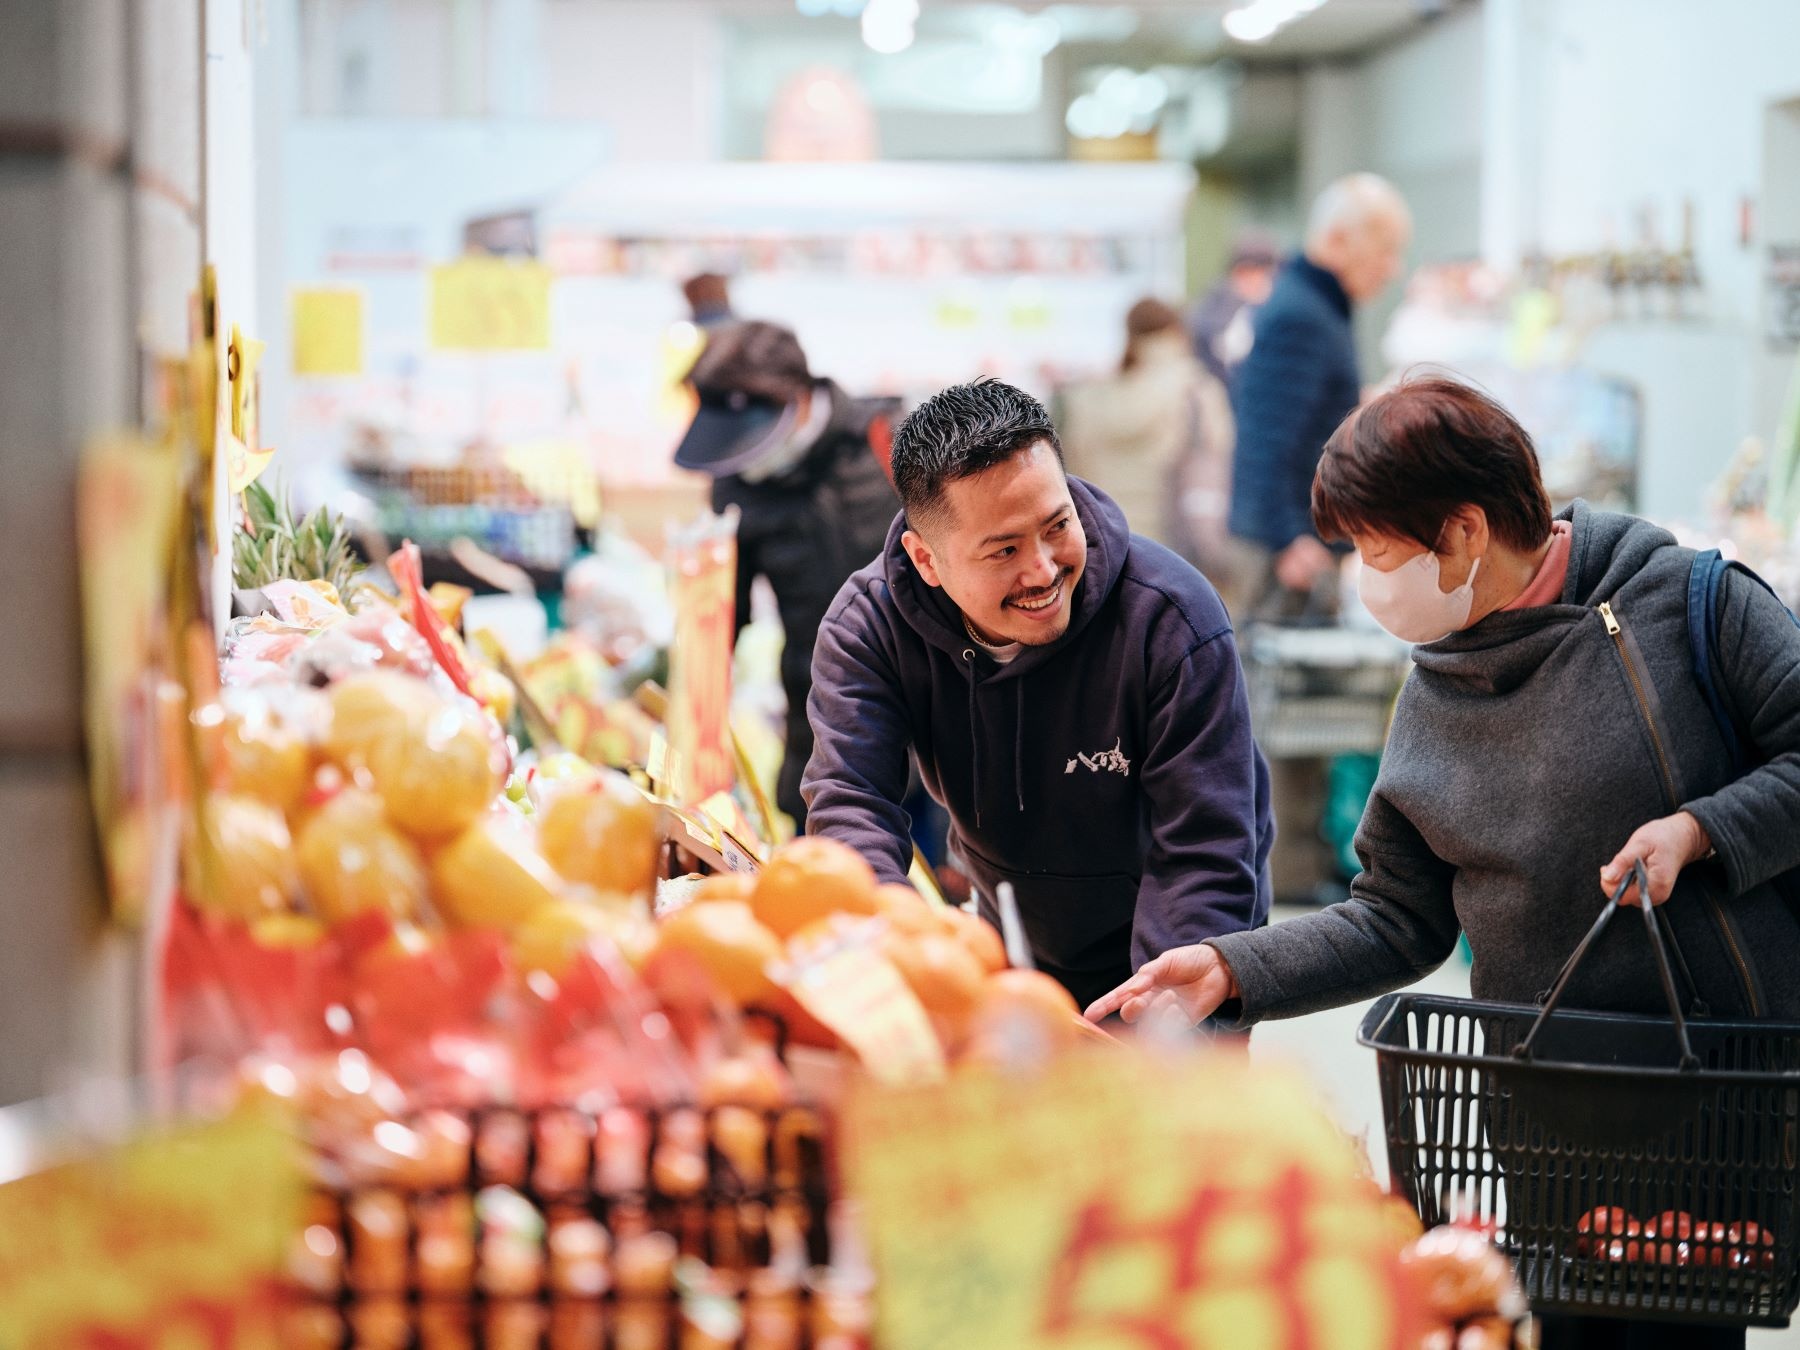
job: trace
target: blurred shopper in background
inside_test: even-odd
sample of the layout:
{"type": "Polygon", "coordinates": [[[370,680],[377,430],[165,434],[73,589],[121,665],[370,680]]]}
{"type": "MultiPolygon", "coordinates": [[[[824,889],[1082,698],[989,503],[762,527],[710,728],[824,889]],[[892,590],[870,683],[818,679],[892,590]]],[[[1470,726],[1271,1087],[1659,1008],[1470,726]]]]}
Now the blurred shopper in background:
{"type": "Polygon", "coordinates": [[[1360,401],[1360,383],[1352,329],[1353,306],[1374,299],[1399,275],[1412,230],[1409,208],[1391,184],[1372,174],[1357,174],[1335,181],[1318,196],[1310,215],[1303,253],[1289,260],[1278,273],[1269,300],[1255,318],[1255,340],[1232,387],[1237,430],[1230,516],[1230,531],[1256,548],[1260,575],[1249,583],[1249,616],[1285,621],[1335,614],[1335,558],[1315,533],[1309,510],[1313,476],[1327,438],[1360,401]]]}
{"type": "Polygon", "coordinates": [[[682,283],[682,291],[690,309],[690,320],[704,331],[734,322],[736,317],[731,307],[727,277],[720,274],[708,272],[695,275],[682,283]]]}
{"type": "Polygon", "coordinates": [[[1195,358],[1180,313],[1158,299],[1146,298],[1133,305],[1126,316],[1126,346],[1118,374],[1069,387],[1063,392],[1061,426],[1068,470],[1105,490],[1123,509],[1132,529],[1188,557],[1224,592],[1225,512],[1231,473],[1232,420],[1228,394],[1195,358]],[[1184,511],[1189,483],[1201,515],[1197,528],[1184,511]]]}
{"type": "Polygon", "coordinates": [[[700,404],[675,456],[676,465],[712,476],[714,510],[739,507],[736,614],[740,628],[749,618],[751,584],[759,574],[767,578],[776,596],[785,638],[780,670],[788,707],[785,753],[777,788],[777,803],[803,831],[806,811],[798,787],[814,743],[806,712],[815,637],[827,608],[848,576],[879,555],[900,503],[870,442],[890,440],[884,409],[850,397],[834,381],[813,375],[795,334],[772,323],[749,321],[716,328],[688,377],[700,404]]]}
{"type": "Polygon", "coordinates": [[[1227,270],[1194,307],[1188,324],[1195,355],[1208,372],[1227,387],[1253,345],[1253,313],[1269,299],[1279,258],[1273,242],[1262,235],[1244,235],[1236,244],[1227,270]]]}

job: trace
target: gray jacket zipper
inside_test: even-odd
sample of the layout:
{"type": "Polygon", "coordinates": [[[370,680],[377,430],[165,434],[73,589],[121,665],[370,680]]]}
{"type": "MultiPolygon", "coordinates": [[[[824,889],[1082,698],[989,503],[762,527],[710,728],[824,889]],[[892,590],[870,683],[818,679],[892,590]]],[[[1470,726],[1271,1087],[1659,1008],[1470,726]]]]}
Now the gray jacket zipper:
{"type": "MultiPolygon", "coordinates": [[[[1624,667],[1642,718],[1651,738],[1670,812],[1679,811],[1680,803],[1671,764],[1646,691],[1645,676],[1640,670],[1628,645],[1623,627],[1609,603],[1603,602],[1597,607],[1624,667]]],[[[1766,1016],[1757,981],[1743,952],[1742,945],[1728,911],[1704,879],[1696,878],[1716,926],[1723,937],[1742,981],[1753,1017],[1766,1016]]]]}

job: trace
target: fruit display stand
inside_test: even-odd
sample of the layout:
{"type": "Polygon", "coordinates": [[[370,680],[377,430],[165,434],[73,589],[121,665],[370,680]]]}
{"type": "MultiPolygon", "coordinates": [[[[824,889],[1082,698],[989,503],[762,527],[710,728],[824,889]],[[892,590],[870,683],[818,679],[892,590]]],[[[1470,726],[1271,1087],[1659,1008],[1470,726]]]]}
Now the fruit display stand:
{"type": "MultiPolygon", "coordinates": [[[[1186,1107],[1143,1108],[1144,1085],[1187,1078],[1085,1026],[1068,994],[1049,976],[1010,965],[1001,935],[977,916],[929,902],[913,887],[880,884],[867,861],[843,845],[810,836],[769,851],[720,827],[713,815],[571,755],[520,756],[508,735],[519,691],[469,647],[426,593],[417,557],[401,551],[395,597],[276,581],[262,589],[282,613],[280,640],[227,649],[221,685],[188,687],[171,726],[191,801],[177,894],[158,933],[158,1067],[173,1105],[214,1112],[271,1105],[290,1114],[304,1147],[305,1197],[284,1254],[280,1343],[302,1347],[600,1347],[604,1350],[868,1350],[945,1350],[918,1314],[933,1298],[918,1248],[893,1241],[954,1178],[928,1176],[911,1192],[906,1168],[931,1155],[918,1131],[940,1106],[973,1158],[1038,1157],[1021,1228],[1020,1171],[1007,1166],[942,1215],[984,1242],[961,1271],[933,1265],[948,1307],[974,1307],[961,1344],[1029,1344],[984,1335],[983,1299],[1007,1299],[1005,1233],[1094,1242],[1124,1221],[1088,1212],[1107,1182],[1073,1165],[1149,1114],[1169,1125],[1128,1155],[1167,1173],[1178,1242],[1272,1127],[1251,1115],[1198,1173],[1186,1107]],[[1055,1131],[1070,1111],[1088,1134],[1055,1131]]],[[[1506,1346],[1505,1265],[1480,1233],[1423,1240],[1409,1261],[1455,1294],[1440,1306],[1397,1275],[1409,1233],[1394,1232],[1369,1267],[1393,1276],[1385,1314],[1391,1334],[1341,1344],[1506,1346]]],[[[1225,1291],[1226,1282],[1178,1288],[1131,1325],[1177,1328],[1225,1291]]],[[[1373,1222],[1379,1198],[1340,1174],[1322,1192],[1373,1222]]],[[[1249,1099],[1229,1071],[1194,1082],[1197,1099],[1249,1099]]],[[[1052,1296],[1045,1344],[1090,1315],[1052,1296]]],[[[1171,1328],[1157,1345],[1199,1345],[1171,1328]]],[[[1328,1321],[1311,1343],[1332,1350],[1328,1321]]]]}

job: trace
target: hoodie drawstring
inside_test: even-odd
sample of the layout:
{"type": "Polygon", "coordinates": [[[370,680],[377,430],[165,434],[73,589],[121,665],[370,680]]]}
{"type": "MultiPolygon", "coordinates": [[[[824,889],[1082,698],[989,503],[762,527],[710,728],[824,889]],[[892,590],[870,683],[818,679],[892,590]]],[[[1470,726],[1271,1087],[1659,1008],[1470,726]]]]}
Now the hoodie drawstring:
{"type": "Polygon", "coordinates": [[[976,712],[976,674],[974,662],[975,654],[972,648],[966,648],[961,655],[968,666],[969,690],[969,712],[971,755],[971,799],[974,803],[977,829],[981,826],[981,800],[979,784],[979,754],[980,738],[978,734],[976,712]]]}

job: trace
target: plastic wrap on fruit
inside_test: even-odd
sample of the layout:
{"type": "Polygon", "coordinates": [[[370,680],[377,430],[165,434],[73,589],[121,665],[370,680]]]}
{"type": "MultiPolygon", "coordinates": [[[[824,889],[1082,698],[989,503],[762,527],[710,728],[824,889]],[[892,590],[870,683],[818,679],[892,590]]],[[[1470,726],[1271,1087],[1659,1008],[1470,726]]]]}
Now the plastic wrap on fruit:
{"type": "Polygon", "coordinates": [[[1453,1226],[1443,1226],[1427,1231],[1401,1251],[1400,1264],[1402,1275],[1416,1292],[1428,1314],[1445,1322],[1459,1323],[1478,1316],[1497,1314],[1512,1319],[1523,1315],[1525,1308],[1509,1262],[1482,1233],[1453,1226]]]}
{"type": "Polygon", "coordinates": [[[597,933],[571,959],[559,977],[539,968],[522,979],[516,1021],[521,1100],[531,1105],[564,1101],[596,1110],[618,1099],[657,1105],[694,1101],[695,1086],[689,1065],[668,1021],[612,942],[597,933]]]}
{"type": "Polygon", "coordinates": [[[317,691],[289,686],[223,689],[218,706],[219,788],[226,792],[259,800],[290,814],[300,804],[310,784],[315,763],[330,717],[329,703],[317,691]]]}
{"type": "Polygon", "coordinates": [[[220,681],[225,687],[289,686],[293,684],[293,662],[310,646],[315,636],[306,630],[281,623],[268,614],[235,619],[227,625],[221,647],[220,681]]]}

